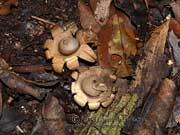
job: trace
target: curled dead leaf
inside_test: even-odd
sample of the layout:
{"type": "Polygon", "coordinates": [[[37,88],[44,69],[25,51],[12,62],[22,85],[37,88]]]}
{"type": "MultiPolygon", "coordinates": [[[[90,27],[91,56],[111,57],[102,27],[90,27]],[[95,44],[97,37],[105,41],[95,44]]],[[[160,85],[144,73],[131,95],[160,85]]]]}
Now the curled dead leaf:
{"type": "Polygon", "coordinates": [[[122,18],[117,16],[118,15],[114,15],[113,17],[112,28],[112,38],[109,42],[109,54],[111,58],[110,61],[111,66],[115,68],[117,72],[117,75],[121,77],[124,77],[132,75],[133,71],[131,67],[130,66],[131,62],[128,59],[129,56],[135,56],[137,51],[136,44],[136,40],[130,37],[126,32],[124,28],[123,18],[122,20],[122,18]],[[117,57],[112,57],[112,56],[116,56],[117,57]]]}

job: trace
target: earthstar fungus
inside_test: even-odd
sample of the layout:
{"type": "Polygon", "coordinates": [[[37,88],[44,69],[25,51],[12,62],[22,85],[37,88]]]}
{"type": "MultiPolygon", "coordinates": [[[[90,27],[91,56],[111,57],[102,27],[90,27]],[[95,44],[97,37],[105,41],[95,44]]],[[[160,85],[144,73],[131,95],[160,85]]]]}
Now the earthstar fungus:
{"type": "Polygon", "coordinates": [[[53,39],[50,39],[46,40],[44,47],[46,49],[45,54],[47,58],[48,59],[52,59],[52,65],[55,71],[61,73],[63,70],[64,65],[66,62],[66,66],[71,70],[77,69],[79,66],[78,57],[85,60],[89,62],[95,62],[96,58],[96,55],[93,50],[86,44],[92,41],[93,43],[95,39],[96,41],[96,35],[92,32],[87,31],[83,30],[78,30],[77,25],[76,27],[75,23],[70,23],[63,28],[59,26],[55,26],[51,31],[51,32],[53,39]]]}
{"type": "Polygon", "coordinates": [[[76,103],[83,107],[87,104],[88,104],[90,110],[95,110],[99,108],[101,104],[104,108],[105,107],[109,106],[112,102],[115,96],[114,93],[115,93],[114,83],[116,79],[116,76],[114,76],[112,71],[107,69],[103,69],[98,66],[94,66],[96,67],[90,67],[89,70],[87,70],[83,72],[80,73],[76,81],[72,83],[71,88],[72,94],[74,94],[74,99],[76,103]]]}

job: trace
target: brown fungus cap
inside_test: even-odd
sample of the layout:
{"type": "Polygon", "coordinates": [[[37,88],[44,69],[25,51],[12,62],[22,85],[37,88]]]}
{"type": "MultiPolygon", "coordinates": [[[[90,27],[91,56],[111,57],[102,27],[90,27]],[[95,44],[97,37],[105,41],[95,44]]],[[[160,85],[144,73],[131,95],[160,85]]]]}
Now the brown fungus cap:
{"type": "Polygon", "coordinates": [[[113,88],[116,77],[113,75],[112,71],[111,71],[107,69],[103,69],[97,66],[94,67],[91,67],[90,69],[80,73],[76,81],[72,83],[71,87],[72,93],[73,95],[74,93],[74,99],[76,103],[83,107],[87,104],[88,104],[90,110],[94,110],[98,109],[101,104],[104,107],[106,107],[111,104],[115,96],[113,92],[113,88]]]}

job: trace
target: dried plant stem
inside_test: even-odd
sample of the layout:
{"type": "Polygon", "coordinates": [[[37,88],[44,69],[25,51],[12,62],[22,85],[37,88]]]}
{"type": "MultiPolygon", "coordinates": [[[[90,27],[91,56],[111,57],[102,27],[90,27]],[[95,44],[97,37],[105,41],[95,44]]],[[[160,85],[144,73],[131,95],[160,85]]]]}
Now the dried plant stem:
{"type": "Polygon", "coordinates": [[[31,18],[35,19],[42,22],[55,26],[53,25],[55,25],[57,24],[48,20],[46,20],[42,18],[35,16],[31,16],[31,18]]]}

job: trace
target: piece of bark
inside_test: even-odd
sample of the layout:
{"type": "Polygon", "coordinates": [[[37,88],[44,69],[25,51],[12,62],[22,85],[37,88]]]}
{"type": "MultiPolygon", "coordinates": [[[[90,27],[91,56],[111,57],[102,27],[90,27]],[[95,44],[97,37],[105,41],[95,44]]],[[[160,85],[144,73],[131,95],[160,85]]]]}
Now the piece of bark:
{"type": "Polygon", "coordinates": [[[78,127],[75,131],[75,135],[89,135],[93,134],[98,135],[120,135],[120,132],[125,123],[127,119],[132,113],[134,110],[135,105],[137,100],[138,99],[136,94],[127,94],[123,96],[121,97],[123,98],[116,99],[110,107],[106,109],[104,108],[100,108],[98,111],[89,113],[89,116],[83,124],[82,122],[79,129],[78,127]]]}
{"type": "Polygon", "coordinates": [[[144,54],[143,58],[139,60],[139,61],[137,64],[137,68],[135,71],[135,78],[130,87],[131,90],[129,91],[133,91],[137,93],[140,99],[138,101],[137,107],[142,105],[144,97],[147,96],[150,91],[154,91],[159,85],[162,79],[168,76],[170,71],[170,67],[168,66],[166,62],[167,60],[166,56],[164,53],[165,45],[169,27],[169,21],[168,19],[165,23],[160,26],[152,33],[151,37],[147,42],[144,48],[144,54]]]}
{"type": "Polygon", "coordinates": [[[27,94],[32,96],[40,100],[42,100],[44,98],[45,94],[47,91],[45,89],[41,89],[30,84],[23,78],[10,71],[6,70],[0,70],[0,80],[7,86],[11,89],[11,92],[15,92],[23,94],[27,94]]]}
{"type": "Polygon", "coordinates": [[[65,135],[65,124],[64,126],[65,115],[64,111],[62,107],[59,103],[58,99],[50,95],[48,95],[43,106],[42,111],[43,120],[46,128],[44,130],[44,134],[48,133],[48,135],[50,134],[53,135],[65,135]]]}
{"type": "Polygon", "coordinates": [[[135,129],[133,133],[133,135],[158,135],[162,133],[163,133],[163,129],[165,128],[166,124],[171,112],[173,105],[175,97],[176,91],[175,87],[176,87],[174,82],[171,80],[166,78],[161,84],[158,95],[156,96],[149,113],[147,115],[143,122],[137,127],[135,127],[135,129]]]}

